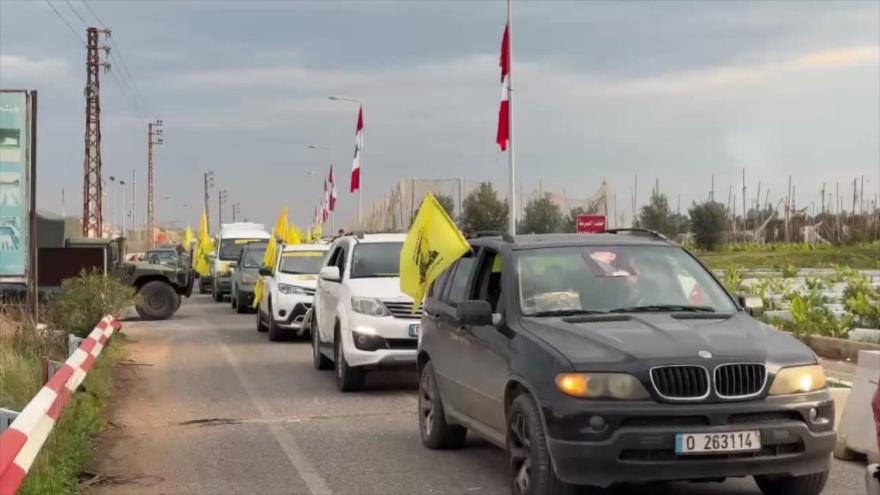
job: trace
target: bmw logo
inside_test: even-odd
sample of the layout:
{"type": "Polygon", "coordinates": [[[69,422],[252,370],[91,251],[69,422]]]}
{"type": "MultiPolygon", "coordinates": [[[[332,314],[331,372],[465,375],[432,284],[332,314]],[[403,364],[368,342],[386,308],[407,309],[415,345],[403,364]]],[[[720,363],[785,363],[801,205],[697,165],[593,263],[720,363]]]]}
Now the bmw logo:
{"type": "Polygon", "coordinates": [[[704,350],[700,350],[699,352],[698,350],[698,356],[704,358],[704,359],[708,359],[712,358],[712,353],[708,351],[704,350]]]}

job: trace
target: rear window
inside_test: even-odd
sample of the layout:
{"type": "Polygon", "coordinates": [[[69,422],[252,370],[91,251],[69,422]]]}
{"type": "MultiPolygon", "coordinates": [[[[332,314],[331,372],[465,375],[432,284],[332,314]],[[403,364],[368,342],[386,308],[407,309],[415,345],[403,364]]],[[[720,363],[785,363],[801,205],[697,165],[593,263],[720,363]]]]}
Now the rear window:
{"type": "Polygon", "coordinates": [[[364,243],[356,244],[353,252],[350,275],[351,278],[399,277],[400,252],[403,242],[389,242],[387,243],[364,243]]]}
{"type": "Polygon", "coordinates": [[[242,264],[244,268],[258,268],[261,266],[262,262],[266,249],[266,247],[259,247],[255,248],[250,248],[246,250],[242,264]]]}
{"type": "Polygon", "coordinates": [[[219,255],[220,260],[229,261],[236,261],[238,260],[245,245],[256,242],[266,242],[266,239],[239,239],[228,238],[220,240],[219,255]]]}

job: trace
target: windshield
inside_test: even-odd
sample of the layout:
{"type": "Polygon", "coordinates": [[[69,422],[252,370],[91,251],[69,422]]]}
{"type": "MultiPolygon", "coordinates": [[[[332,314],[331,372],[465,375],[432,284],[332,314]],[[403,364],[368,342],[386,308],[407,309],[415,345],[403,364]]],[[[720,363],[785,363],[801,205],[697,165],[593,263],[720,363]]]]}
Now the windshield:
{"type": "Polygon", "coordinates": [[[245,245],[254,242],[265,242],[265,240],[255,239],[234,239],[229,238],[220,240],[219,255],[220,260],[229,261],[236,261],[238,260],[245,245]]]}
{"type": "Polygon", "coordinates": [[[246,250],[244,254],[244,258],[242,261],[243,268],[258,268],[261,266],[262,262],[266,249],[266,247],[251,247],[246,250]]]}
{"type": "Polygon", "coordinates": [[[389,242],[387,243],[360,243],[355,246],[352,259],[350,277],[355,278],[386,277],[399,277],[399,265],[400,253],[402,246],[402,242],[389,242]]]}
{"type": "Polygon", "coordinates": [[[324,251],[296,251],[294,252],[286,252],[282,254],[279,269],[280,273],[293,274],[316,274],[320,271],[323,257],[325,253],[324,251]]]}
{"type": "Polygon", "coordinates": [[[162,250],[158,251],[152,251],[148,252],[147,259],[151,262],[171,262],[176,261],[178,256],[176,251],[166,250],[162,250]]]}
{"type": "Polygon", "coordinates": [[[687,310],[716,311],[732,311],[736,309],[728,296],[710,274],[685,251],[677,247],[657,246],[592,246],[549,248],[522,251],[517,254],[521,308],[525,315],[586,312],[670,311],[687,310]]]}

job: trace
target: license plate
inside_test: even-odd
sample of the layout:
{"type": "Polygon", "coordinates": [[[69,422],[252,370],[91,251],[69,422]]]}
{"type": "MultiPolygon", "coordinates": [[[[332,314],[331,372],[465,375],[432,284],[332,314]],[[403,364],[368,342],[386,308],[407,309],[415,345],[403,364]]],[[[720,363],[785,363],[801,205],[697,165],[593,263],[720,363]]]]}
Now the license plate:
{"type": "Polygon", "coordinates": [[[420,324],[410,324],[408,328],[408,332],[409,336],[414,338],[418,338],[420,334],[420,324]]]}
{"type": "Polygon", "coordinates": [[[680,455],[697,454],[753,451],[761,449],[760,431],[754,430],[752,431],[745,431],[714,433],[677,434],[675,438],[675,453],[680,455]]]}

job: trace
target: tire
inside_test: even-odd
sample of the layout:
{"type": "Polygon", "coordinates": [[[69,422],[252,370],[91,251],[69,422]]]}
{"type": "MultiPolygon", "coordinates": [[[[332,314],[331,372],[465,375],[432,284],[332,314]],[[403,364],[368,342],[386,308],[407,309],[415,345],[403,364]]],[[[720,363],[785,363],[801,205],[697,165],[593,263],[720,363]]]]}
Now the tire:
{"type": "Polygon", "coordinates": [[[216,283],[212,289],[212,297],[215,303],[216,302],[222,302],[223,298],[223,296],[218,289],[216,285],[216,283]]]}
{"type": "Polygon", "coordinates": [[[827,481],[829,473],[827,470],[822,472],[799,476],[754,476],[755,480],[764,495],[819,495],[822,491],[827,481]]]}
{"type": "Polygon", "coordinates": [[[246,313],[251,309],[246,305],[242,305],[240,296],[238,297],[234,297],[234,306],[233,306],[238,314],[242,314],[246,313]]]}
{"type": "Polygon", "coordinates": [[[365,370],[359,367],[350,367],[345,359],[343,346],[338,323],[337,324],[334,339],[334,352],[336,372],[336,384],[339,391],[346,392],[358,391],[362,389],[365,383],[366,375],[365,370]]]}
{"type": "Polygon", "coordinates": [[[258,308],[256,312],[256,327],[258,332],[265,332],[269,329],[268,328],[264,323],[262,318],[263,312],[258,308]]]}
{"type": "Polygon", "coordinates": [[[546,495],[569,494],[574,493],[574,486],[562,482],[557,476],[553,467],[540,414],[534,399],[528,393],[523,393],[514,400],[507,415],[507,451],[511,480],[511,494],[516,495],[546,495]]]}
{"type": "Polygon", "coordinates": [[[330,370],[333,366],[333,362],[322,353],[320,349],[320,340],[319,333],[313,319],[311,331],[311,341],[313,356],[313,364],[316,370],[330,370]]]}
{"type": "Polygon", "coordinates": [[[141,303],[136,306],[136,310],[140,317],[146,320],[165,320],[171,317],[176,311],[180,303],[180,298],[172,286],[162,281],[150,281],[143,285],[138,292],[142,299],[141,303]]]}
{"type": "Polygon", "coordinates": [[[464,446],[467,434],[467,429],[461,426],[447,423],[441,398],[435,376],[432,362],[428,361],[422,370],[419,382],[419,424],[421,438],[423,445],[431,449],[457,449],[464,446]]]}
{"type": "Polygon", "coordinates": [[[233,287],[233,289],[230,293],[230,305],[232,309],[237,309],[237,304],[236,293],[234,289],[233,287]]]}
{"type": "Polygon", "coordinates": [[[275,342],[283,340],[285,336],[284,330],[279,327],[275,321],[271,305],[271,302],[268,306],[268,313],[267,317],[268,323],[268,337],[270,341],[275,342]]]}
{"type": "Polygon", "coordinates": [[[199,294],[205,294],[209,293],[206,282],[204,284],[204,279],[200,277],[199,280],[198,284],[198,288],[199,294]]]}

